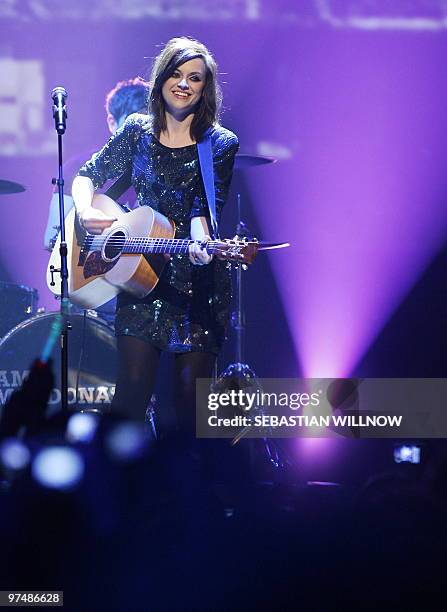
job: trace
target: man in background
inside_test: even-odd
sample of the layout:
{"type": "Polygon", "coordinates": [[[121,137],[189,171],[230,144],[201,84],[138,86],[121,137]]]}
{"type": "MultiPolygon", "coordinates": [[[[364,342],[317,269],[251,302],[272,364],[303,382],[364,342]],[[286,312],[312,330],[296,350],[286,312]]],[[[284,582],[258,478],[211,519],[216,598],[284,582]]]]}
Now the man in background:
{"type": "MultiPolygon", "coordinates": [[[[106,119],[109,130],[113,135],[130,114],[137,112],[147,114],[149,84],[137,76],[133,79],[121,81],[107,94],[105,106],[107,115],[106,119]]],[[[71,195],[71,187],[73,180],[82,164],[96,151],[90,150],[69,160],[64,166],[64,178],[65,182],[64,203],[65,216],[70,211],[74,204],[71,195]]],[[[44,248],[51,251],[56,241],[57,236],[60,230],[59,219],[59,200],[57,188],[55,186],[50,203],[48,219],[44,237],[44,248]]]]}

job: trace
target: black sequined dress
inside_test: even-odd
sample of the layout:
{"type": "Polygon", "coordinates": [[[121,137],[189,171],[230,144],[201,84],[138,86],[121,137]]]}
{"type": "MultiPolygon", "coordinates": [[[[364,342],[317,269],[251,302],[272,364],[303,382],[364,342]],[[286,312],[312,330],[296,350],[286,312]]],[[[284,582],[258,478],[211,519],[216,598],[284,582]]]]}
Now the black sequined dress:
{"type": "MultiPolygon", "coordinates": [[[[192,266],[187,255],[173,255],[165,267],[156,288],[145,298],[139,299],[126,292],[119,293],[115,325],[116,335],[136,336],[163,350],[175,352],[204,351],[218,353],[225,337],[225,330],[228,320],[231,295],[231,280],[228,264],[214,258],[210,264],[203,266],[192,266]]],[[[129,117],[121,128],[109,140],[107,144],[80,169],[79,175],[89,177],[96,188],[102,187],[106,180],[116,178],[131,168],[133,185],[140,205],[149,205],[176,223],[176,238],[189,237],[191,218],[198,216],[210,217],[200,170],[196,144],[178,148],[170,148],[162,145],[152,133],[150,118],[144,115],[134,114],[129,117]]],[[[218,221],[228,193],[238,141],[234,133],[217,125],[211,135],[213,154],[217,213],[218,221]]]]}

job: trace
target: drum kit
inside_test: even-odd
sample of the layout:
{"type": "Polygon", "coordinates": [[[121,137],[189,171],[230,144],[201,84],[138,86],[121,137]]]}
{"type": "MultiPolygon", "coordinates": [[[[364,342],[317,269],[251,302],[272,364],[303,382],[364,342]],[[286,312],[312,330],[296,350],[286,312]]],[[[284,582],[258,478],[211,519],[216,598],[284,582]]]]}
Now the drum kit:
{"type": "MultiPolygon", "coordinates": [[[[68,401],[70,409],[75,410],[87,409],[104,411],[109,407],[114,391],[114,383],[117,360],[116,351],[116,342],[112,323],[100,317],[103,313],[92,311],[81,311],[73,308],[70,314],[69,368],[68,373],[68,401]]],[[[42,313],[38,307],[38,293],[36,289],[7,282],[0,282],[0,407],[4,405],[14,390],[21,386],[32,362],[41,352],[50,333],[58,312],[42,313]]],[[[52,360],[56,385],[51,394],[49,401],[49,415],[59,410],[61,397],[60,386],[60,361],[57,356],[52,360]]],[[[12,181],[0,180],[0,196],[24,192],[26,187],[12,181]]]]}
{"type": "MultiPolygon", "coordinates": [[[[70,339],[68,361],[68,402],[71,410],[92,410],[107,411],[114,393],[114,383],[117,361],[116,342],[112,319],[108,320],[104,313],[92,310],[85,311],[72,309],[69,316],[70,339]]],[[[20,386],[32,362],[42,351],[59,311],[46,313],[38,309],[38,293],[36,289],[7,282],[0,282],[0,408],[4,405],[14,390],[20,386]]],[[[241,265],[237,271],[236,311],[233,315],[237,340],[237,362],[228,367],[219,378],[221,382],[227,376],[240,374],[245,376],[254,374],[250,367],[242,363],[242,349],[241,345],[243,333],[241,265]]],[[[49,414],[60,410],[61,399],[60,382],[61,367],[59,357],[55,356],[53,364],[56,385],[51,394],[49,404],[49,414]]],[[[238,154],[235,161],[235,170],[243,170],[276,161],[272,158],[254,155],[238,154]]],[[[26,188],[19,183],[0,179],[0,196],[24,192],[26,188]]],[[[239,215],[238,229],[244,226],[239,215]]],[[[240,212],[240,196],[238,202],[240,212]]]]}

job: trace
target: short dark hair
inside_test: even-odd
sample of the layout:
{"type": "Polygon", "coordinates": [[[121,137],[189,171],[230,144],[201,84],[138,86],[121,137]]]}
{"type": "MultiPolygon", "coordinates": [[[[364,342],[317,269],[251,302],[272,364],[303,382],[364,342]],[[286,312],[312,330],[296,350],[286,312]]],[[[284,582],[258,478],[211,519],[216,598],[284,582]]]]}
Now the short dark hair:
{"type": "Polygon", "coordinates": [[[159,137],[161,132],[166,129],[165,104],[162,94],[163,85],[179,66],[192,59],[201,58],[204,62],[206,70],[206,79],[201,98],[195,111],[193,120],[190,127],[190,137],[198,143],[202,138],[206,130],[218,122],[222,99],[222,95],[217,76],[217,65],[213,57],[205,45],[194,39],[187,37],[177,37],[169,40],[154,61],[150,80],[151,90],[149,100],[149,113],[152,117],[152,127],[156,136],[159,137]]]}
{"type": "Polygon", "coordinates": [[[117,83],[115,87],[107,94],[105,107],[107,112],[113,116],[118,125],[123,118],[125,118],[134,112],[147,112],[147,108],[149,95],[149,84],[140,77],[128,80],[124,80],[117,83]]]}

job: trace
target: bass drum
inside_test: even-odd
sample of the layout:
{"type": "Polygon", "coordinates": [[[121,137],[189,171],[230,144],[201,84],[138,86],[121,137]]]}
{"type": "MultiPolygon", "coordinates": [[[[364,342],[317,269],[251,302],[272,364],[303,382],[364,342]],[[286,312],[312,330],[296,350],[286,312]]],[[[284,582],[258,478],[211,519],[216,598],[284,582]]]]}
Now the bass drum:
{"type": "MultiPolygon", "coordinates": [[[[69,314],[70,330],[68,336],[68,402],[71,410],[95,409],[103,412],[109,410],[115,387],[117,360],[116,339],[113,332],[105,322],[85,310],[84,314],[69,314]]],[[[18,325],[0,341],[0,405],[4,405],[13,391],[20,386],[33,360],[40,355],[50,332],[53,323],[58,313],[48,313],[42,315],[38,315],[18,325]]],[[[61,404],[60,379],[61,375],[59,341],[52,353],[55,387],[50,394],[48,416],[58,411],[61,404]]]]}
{"type": "Polygon", "coordinates": [[[36,314],[38,302],[38,294],[37,290],[26,286],[0,281],[0,338],[6,334],[22,321],[36,314]]]}

